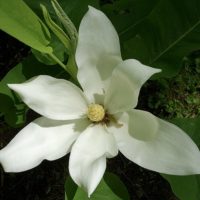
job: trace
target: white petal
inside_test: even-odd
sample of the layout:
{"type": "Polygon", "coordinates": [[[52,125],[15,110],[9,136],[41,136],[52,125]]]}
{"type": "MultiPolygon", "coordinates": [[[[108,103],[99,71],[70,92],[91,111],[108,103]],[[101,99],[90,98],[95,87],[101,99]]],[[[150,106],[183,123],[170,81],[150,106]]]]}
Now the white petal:
{"type": "Polygon", "coordinates": [[[159,125],[157,118],[152,114],[146,111],[138,110],[135,109],[128,112],[127,112],[129,120],[128,123],[128,130],[130,135],[136,139],[143,140],[143,141],[147,140],[151,140],[155,138],[156,137],[158,133],[159,125]]]}
{"type": "Polygon", "coordinates": [[[104,173],[106,166],[106,157],[113,157],[117,155],[118,151],[115,140],[112,134],[108,133],[105,128],[101,125],[95,125],[87,128],[79,137],[73,146],[71,151],[69,165],[69,169],[71,176],[76,183],[81,187],[82,187],[87,191],[89,195],[93,192],[99,183],[104,173]]]}
{"type": "Polygon", "coordinates": [[[79,30],[79,38],[76,53],[76,61],[79,69],[78,74],[78,79],[82,86],[84,91],[89,99],[94,102],[94,93],[102,94],[105,86],[105,82],[111,74],[115,66],[122,60],[121,57],[120,47],[119,40],[117,33],[113,26],[107,17],[100,11],[90,6],[89,5],[89,10],[83,18],[80,25],[79,30]]]}
{"type": "Polygon", "coordinates": [[[109,113],[115,113],[119,112],[126,111],[136,106],[138,101],[138,97],[140,89],[145,82],[147,80],[155,73],[161,72],[159,71],[161,70],[146,66],[142,64],[139,61],[132,59],[129,60],[126,60],[122,62],[117,66],[113,72],[111,79],[110,85],[107,91],[106,90],[105,105],[107,109],[108,109],[109,113]]]}
{"type": "Polygon", "coordinates": [[[64,120],[81,118],[86,114],[87,110],[87,102],[81,90],[76,86],[70,82],[62,79],[58,79],[44,75],[40,75],[42,76],[35,77],[24,83],[20,84],[9,84],[10,88],[19,94],[23,101],[32,109],[38,113],[48,118],[58,120],[64,120]]]}
{"type": "Polygon", "coordinates": [[[200,152],[198,148],[188,135],[181,130],[181,129],[174,125],[161,119],[157,118],[159,125],[158,133],[156,137],[152,140],[148,141],[143,141],[135,139],[128,134],[128,127],[126,122],[128,120],[127,116],[120,120],[124,121],[124,126],[118,129],[114,127],[110,128],[116,138],[119,148],[119,149],[127,158],[141,166],[148,169],[162,173],[178,175],[200,174],[200,152]]]}
{"type": "Polygon", "coordinates": [[[85,129],[88,123],[82,119],[81,120],[65,121],[56,121],[41,117],[32,122],[19,132],[9,144],[4,148],[0,152],[0,162],[4,168],[5,171],[10,172],[19,172],[23,171],[28,170],[38,165],[45,159],[50,160],[54,160],[59,158],[67,154],[70,149],[72,144],[79,135],[81,131],[85,129]]]}

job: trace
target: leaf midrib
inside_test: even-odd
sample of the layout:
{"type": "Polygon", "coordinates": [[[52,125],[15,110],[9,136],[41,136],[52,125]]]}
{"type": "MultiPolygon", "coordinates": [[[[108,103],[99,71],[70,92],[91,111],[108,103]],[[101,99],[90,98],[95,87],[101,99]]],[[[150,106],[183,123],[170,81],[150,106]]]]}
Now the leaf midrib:
{"type": "Polygon", "coordinates": [[[143,17],[139,20],[134,23],[125,29],[120,32],[119,31],[119,36],[122,36],[128,32],[137,25],[141,23],[143,21],[154,12],[154,11],[158,6],[159,5],[161,0],[159,1],[155,4],[155,5],[150,11],[149,13],[148,13],[143,17]]]}
{"type": "Polygon", "coordinates": [[[162,51],[153,59],[151,61],[149,64],[151,64],[155,62],[157,61],[155,60],[157,60],[172,48],[180,41],[193,31],[199,24],[200,26],[200,18],[196,23],[179,37],[172,43],[162,51]]]}

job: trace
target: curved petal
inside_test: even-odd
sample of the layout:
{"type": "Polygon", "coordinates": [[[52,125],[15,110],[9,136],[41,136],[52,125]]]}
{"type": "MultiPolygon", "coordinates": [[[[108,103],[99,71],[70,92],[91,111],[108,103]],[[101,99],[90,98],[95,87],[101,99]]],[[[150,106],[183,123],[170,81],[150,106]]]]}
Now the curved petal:
{"type": "Polygon", "coordinates": [[[57,79],[46,75],[42,75],[33,78],[26,82],[21,84],[9,84],[8,86],[13,90],[18,93],[24,102],[32,109],[38,113],[48,118],[56,120],[68,120],[80,118],[84,116],[87,112],[87,102],[81,90],[76,86],[70,82],[62,79],[57,79]]]}
{"type": "Polygon", "coordinates": [[[38,165],[45,159],[50,160],[54,160],[59,158],[67,154],[70,149],[72,144],[83,130],[85,129],[88,124],[86,120],[76,120],[65,122],[67,121],[56,121],[41,117],[32,122],[19,132],[14,138],[7,146],[0,151],[0,162],[4,168],[5,171],[10,172],[19,172],[23,171],[28,170],[38,165]]]}
{"type": "Polygon", "coordinates": [[[79,38],[76,53],[76,61],[79,69],[78,72],[78,79],[83,88],[86,95],[91,101],[95,101],[94,93],[103,94],[103,90],[105,86],[105,82],[111,74],[115,66],[122,60],[121,57],[120,47],[119,40],[117,33],[113,26],[107,17],[100,11],[90,6],[89,5],[89,10],[83,18],[80,25],[79,30],[79,38]]]}
{"type": "Polygon", "coordinates": [[[112,114],[129,110],[133,108],[137,105],[139,92],[142,86],[152,75],[161,71],[161,70],[146,66],[142,64],[138,61],[133,59],[129,59],[122,62],[117,66],[113,72],[110,83],[110,86],[109,86],[105,96],[105,105],[108,111],[112,114]]]}
{"type": "Polygon", "coordinates": [[[159,124],[157,118],[152,114],[146,111],[133,109],[135,110],[132,110],[127,112],[129,120],[128,123],[128,131],[130,135],[136,139],[146,141],[154,139],[157,135],[158,134],[159,124]]]}
{"type": "Polygon", "coordinates": [[[69,163],[69,171],[73,179],[78,185],[82,187],[87,191],[89,196],[93,192],[99,183],[104,173],[106,166],[106,157],[113,157],[117,155],[118,151],[116,143],[113,135],[108,133],[105,128],[101,125],[95,125],[87,128],[79,137],[73,146],[71,151],[69,163]]]}
{"type": "Polygon", "coordinates": [[[118,144],[119,149],[122,153],[125,156],[132,161],[145,168],[162,173],[177,175],[181,175],[200,174],[200,152],[198,148],[188,135],[185,134],[181,129],[174,125],[161,119],[157,118],[159,125],[158,133],[156,137],[152,140],[148,141],[143,141],[135,139],[128,134],[128,127],[126,123],[128,119],[124,114],[121,118],[122,122],[124,125],[120,128],[110,127],[110,132],[113,132],[118,144]]]}

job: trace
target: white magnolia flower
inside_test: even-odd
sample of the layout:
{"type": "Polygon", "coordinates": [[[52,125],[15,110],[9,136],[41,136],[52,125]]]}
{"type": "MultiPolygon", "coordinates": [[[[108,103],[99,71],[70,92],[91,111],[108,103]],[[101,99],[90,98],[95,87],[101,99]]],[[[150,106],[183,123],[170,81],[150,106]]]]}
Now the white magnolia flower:
{"type": "Polygon", "coordinates": [[[6,172],[21,172],[32,168],[40,164],[44,159],[49,160],[55,160],[71,152],[69,162],[69,170],[72,178],[77,184],[87,190],[89,195],[93,192],[99,183],[106,169],[106,158],[112,158],[118,154],[118,150],[127,158],[141,166],[148,169],[163,173],[181,175],[200,173],[200,154],[199,150],[192,140],[178,127],[160,119],[148,112],[140,110],[134,109],[137,105],[139,92],[141,87],[147,79],[155,73],[161,72],[160,70],[143,65],[139,61],[132,59],[123,61],[121,57],[119,39],[117,34],[112,24],[104,14],[91,6],[82,20],[79,31],[79,39],[76,54],[76,60],[78,67],[78,79],[82,87],[83,91],[68,81],[51,77],[46,75],[36,77],[22,84],[10,84],[9,87],[18,93],[27,105],[42,116],[32,122],[19,132],[13,140],[4,148],[0,152],[0,161],[6,172]]]}

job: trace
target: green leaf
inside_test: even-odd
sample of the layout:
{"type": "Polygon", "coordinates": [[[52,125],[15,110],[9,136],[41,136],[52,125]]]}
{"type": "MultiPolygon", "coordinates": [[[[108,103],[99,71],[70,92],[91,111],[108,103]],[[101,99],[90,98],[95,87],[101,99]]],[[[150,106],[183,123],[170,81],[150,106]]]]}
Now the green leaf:
{"type": "MultiPolygon", "coordinates": [[[[54,34],[53,33],[51,38],[50,45],[51,46],[53,50],[53,54],[61,61],[59,62],[64,62],[66,58],[66,49],[64,45],[60,42],[54,34]]],[[[56,65],[57,63],[56,61],[51,58],[49,54],[43,53],[34,49],[31,50],[34,55],[38,60],[39,61],[45,64],[46,65],[56,65]]]]}
{"type": "MultiPolygon", "coordinates": [[[[50,75],[54,76],[55,77],[59,77],[56,75],[60,74],[61,70],[57,67],[59,66],[51,66],[50,68],[46,65],[43,64],[39,62],[38,62],[32,55],[28,57],[23,61],[10,70],[2,80],[1,79],[0,86],[0,93],[9,96],[14,100],[15,97],[13,95],[11,91],[7,86],[8,83],[20,83],[25,81],[28,79],[41,74],[50,75]]],[[[67,76],[65,72],[64,74],[66,76],[67,76]]]]}
{"type": "Polygon", "coordinates": [[[130,30],[137,33],[137,34],[127,40],[123,44],[125,57],[133,57],[141,61],[145,64],[149,65],[153,67],[161,68],[164,71],[156,76],[164,76],[169,77],[175,75],[180,69],[182,65],[182,59],[186,56],[193,51],[200,49],[200,36],[199,38],[200,30],[200,0],[190,0],[192,1],[185,0],[181,1],[177,0],[160,0],[154,7],[147,17],[134,27],[130,30]]]}
{"type": "Polygon", "coordinates": [[[0,114],[1,112],[4,116],[5,121],[11,126],[17,126],[21,124],[21,121],[19,121],[17,116],[16,113],[16,109],[14,105],[14,102],[7,96],[3,94],[0,94],[0,114]]]}
{"type": "Polygon", "coordinates": [[[39,51],[47,53],[51,53],[52,52],[52,48],[48,46],[49,42],[48,38],[50,37],[48,30],[42,22],[26,4],[21,0],[1,0],[0,3],[0,29],[1,29],[12,36],[31,47],[39,51]]]}
{"type": "Polygon", "coordinates": [[[69,53],[71,49],[71,47],[70,40],[67,34],[65,34],[65,32],[52,20],[50,15],[48,11],[45,6],[41,4],[41,9],[42,7],[43,14],[45,21],[46,22],[48,26],[51,30],[63,44],[68,51],[69,53]]]}
{"type": "Polygon", "coordinates": [[[76,28],[78,28],[81,20],[82,18],[88,10],[88,5],[90,5],[97,8],[99,7],[99,0],[72,0],[74,1],[68,0],[59,0],[59,3],[64,11],[65,11],[73,23],[75,24],[76,28]]]}
{"type": "MultiPolygon", "coordinates": [[[[57,16],[59,21],[63,26],[64,27],[69,38],[67,38],[67,41],[69,41],[68,54],[68,61],[66,69],[73,78],[73,79],[77,81],[77,66],[75,60],[75,53],[77,45],[78,38],[78,34],[76,29],[74,25],[70,19],[57,1],[58,0],[51,0],[52,5],[57,16]]],[[[59,37],[60,35],[61,34],[57,34],[57,35],[61,40],[63,39],[59,37]]],[[[56,34],[56,32],[54,33],[56,34]]]]}
{"type": "Polygon", "coordinates": [[[183,129],[193,140],[197,145],[200,149],[200,136],[199,132],[200,128],[200,117],[196,118],[191,118],[193,119],[184,118],[180,118],[179,120],[179,118],[171,120],[172,122],[173,123],[177,125],[183,129]]]}
{"type": "Polygon", "coordinates": [[[78,189],[78,187],[74,182],[70,176],[66,179],[65,186],[65,200],[74,200],[74,197],[78,189]]]}
{"type": "Polygon", "coordinates": [[[136,26],[139,24],[148,16],[159,0],[151,0],[151,2],[148,0],[120,0],[116,1],[113,1],[111,5],[110,1],[109,3],[105,3],[101,8],[103,12],[107,15],[112,22],[115,28],[116,28],[122,42],[127,40],[133,37],[137,34],[137,31],[136,26]]]}
{"type": "MultiPolygon", "coordinates": [[[[162,175],[170,184],[174,193],[181,199],[179,200],[199,200],[200,198],[200,175],[184,176],[178,176],[166,175],[162,174],[162,175]]],[[[172,122],[180,127],[185,131],[187,132],[189,136],[193,139],[196,144],[200,147],[200,136],[199,132],[200,128],[200,118],[195,118],[197,119],[176,119],[172,120],[172,122]]]]}
{"type": "MultiPolygon", "coordinates": [[[[76,83],[77,81],[77,69],[74,56],[74,52],[76,47],[76,42],[77,38],[73,36],[76,35],[76,29],[73,25],[72,22],[70,26],[72,29],[68,27],[70,20],[67,16],[68,15],[64,14],[63,10],[67,13],[65,9],[62,10],[57,3],[53,2],[53,8],[50,4],[50,1],[41,0],[40,2],[27,0],[24,1],[38,14],[41,13],[41,7],[40,9],[39,3],[40,3],[44,6],[42,6],[43,10],[43,14],[46,22],[53,33],[57,37],[52,37],[51,42],[50,40],[50,45],[53,49],[53,53],[48,55],[43,53],[40,53],[34,50],[33,52],[39,61],[40,61],[46,64],[53,64],[57,63],[70,74],[73,78],[76,83]],[[61,46],[58,41],[62,41],[60,42],[65,45],[65,49],[62,49],[64,48],[58,50],[57,46],[61,47],[61,46]],[[61,63],[64,61],[59,57],[62,56],[68,55],[64,57],[67,62],[66,64],[61,63]],[[70,29],[68,30],[67,28],[67,33],[66,33],[61,29],[63,25],[66,29],[66,27],[70,29]],[[57,16],[54,15],[56,11],[57,16]],[[66,25],[67,22],[67,27],[66,25]]],[[[81,12],[80,11],[84,8],[85,12],[86,12],[89,0],[85,0],[80,3],[80,2],[73,1],[73,3],[70,1],[66,1],[62,0],[58,3],[64,8],[70,9],[75,2],[79,12],[78,16],[76,13],[75,17],[80,16],[78,17],[82,18],[81,12]],[[78,7],[81,6],[81,9],[78,7]]]]}
{"type": "MultiPolygon", "coordinates": [[[[98,8],[99,6],[99,0],[72,0],[74,1],[68,0],[60,0],[58,1],[62,8],[66,13],[74,24],[75,24],[76,28],[78,28],[81,20],[83,16],[87,11],[88,9],[88,5],[94,6],[94,7],[98,8]]],[[[42,16],[41,7],[40,9],[40,4],[42,4],[46,7],[52,18],[52,19],[56,20],[56,16],[52,6],[50,0],[42,0],[38,1],[28,0],[24,0],[38,15],[42,16]]]]}
{"type": "MultiPolygon", "coordinates": [[[[8,88],[7,84],[10,83],[21,83],[34,76],[42,74],[50,75],[60,77],[61,73],[60,69],[58,67],[54,66],[49,67],[37,61],[33,56],[30,56],[27,58],[22,62],[17,65],[8,72],[5,77],[1,80],[0,85],[0,112],[2,112],[7,123],[12,126],[18,126],[24,123],[26,114],[27,108],[17,95],[11,90],[8,88]]],[[[68,78],[66,72],[64,72],[63,75],[66,78],[68,78]]]]}
{"type": "Polygon", "coordinates": [[[94,193],[92,194],[90,198],[88,197],[86,192],[80,188],[79,189],[75,183],[74,183],[70,177],[69,176],[67,180],[65,186],[66,196],[65,200],[103,200],[130,200],[128,192],[126,188],[119,178],[115,175],[110,173],[106,173],[103,180],[101,180],[101,181],[94,193]]]}
{"type": "Polygon", "coordinates": [[[78,35],[78,34],[76,29],[74,25],[70,19],[62,8],[57,1],[58,0],[51,0],[52,5],[59,20],[62,24],[66,31],[71,41],[72,46],[73,50],[74,53],[77,45],[78,35]]]}
{"type": "Polygon", "coordinates": [[[122,182],[119,177],[112,173],[107,173],[109,172],[105,173],[104,178],[105,183],[111,188],[112,192],[113,192],[119,197],[124,200],[128,200],[130,199],[129,194],[126,187],[125,186],[122,182]]]}

